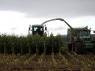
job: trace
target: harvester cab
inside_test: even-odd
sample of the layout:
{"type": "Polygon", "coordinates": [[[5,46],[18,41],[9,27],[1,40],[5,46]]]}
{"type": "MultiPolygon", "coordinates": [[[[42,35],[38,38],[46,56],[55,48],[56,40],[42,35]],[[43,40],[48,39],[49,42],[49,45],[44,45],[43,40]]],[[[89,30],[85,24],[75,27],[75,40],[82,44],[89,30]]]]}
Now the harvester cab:
{"type": "Polygon", "coordinates": [[[43,36],[44,35],[46,30],[47,30],[47,27],[43,25],[33,25],[31,26],[30,24],[28,32],[30,32],[27,34],[31,34],[32,32],[32,35],[38,35],[43,36]]]}

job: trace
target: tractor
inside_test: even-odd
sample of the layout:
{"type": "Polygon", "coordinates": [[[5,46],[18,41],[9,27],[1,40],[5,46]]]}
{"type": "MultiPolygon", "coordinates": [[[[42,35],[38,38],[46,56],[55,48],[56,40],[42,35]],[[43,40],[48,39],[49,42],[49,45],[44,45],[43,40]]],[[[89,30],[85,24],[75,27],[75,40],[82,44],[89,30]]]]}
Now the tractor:
{"type": "MultiPolygon", "coordinates": [[[[88,26],[81,28],[73,28],[75,33],[76,33],[76,37],[78,37],[73,39],[76,41],[73,42],[74,46],[71,45],[73,44],[69,45],[69,49],[74,51],[82,53],[87,53],[85,52],[89,53],[87,52],[93,52],[94,44],[93,42],[92,44],[91,33],[91,29],[88,29],[88,26]]],[[[68,41],[72,40],[71,39],[72,36],[73,38],[72,31],[71,33],[70,29],[68,29],[67,36],[68,41]]]]}
{"type": "Polygon", "coordinates": [[[91,36],[90,32],[91,30],[87,28],[89,27],[79,28],[73,28],[68,22],[61,18],[53,18],[55,19],[51,19],[44,22],[40,25],[35,25],[29,26],[29,32],[33,31],[32,32],[32,35],[37,35],[44,36],[42,35],[46,34],[47,30],[46,23],[48,23],[48,22],[57,20],[62,21],[69,27],[67,34],[67,41],[68,43],[67,42],[68,48],[68,50],[71,51],[77,52],[86,51],[84,50],[86,47],[87,51],[91,51],[92,49],[90,48],[93,48],[93,44],[91,40],[91,36]]]}

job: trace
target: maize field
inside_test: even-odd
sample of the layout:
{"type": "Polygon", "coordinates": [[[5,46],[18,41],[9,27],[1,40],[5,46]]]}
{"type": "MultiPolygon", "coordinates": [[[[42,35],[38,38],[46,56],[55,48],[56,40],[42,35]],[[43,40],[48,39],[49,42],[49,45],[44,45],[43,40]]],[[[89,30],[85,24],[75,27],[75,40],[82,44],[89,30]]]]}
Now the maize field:
{"type": "Polygon", "coordinates": [[[11,36],[1,35],[0,38],[0,53],[3,54],[28,54],[26,53],[32,54],[36,53],[39,54],[46,53],[47,54],[51,54],[52,52],[57,53],[59,52],[61,47],[62,47],[63,43],[62,39],[63,40],[60,36],[54,36],[56,37],[52,36],[51,37],[47,37],[43,36],[45,37],[35,36],[25,36],[27,37],[21,36],[19,37],[15,36],[11,36]]]}
{"type": "Polygon", "coordinates": [[[95,69],[95,55],[93,54],[77,54],[73,52],[69,52],[65,49],[64,44],[65,44],[64,42],[64,38],[63,38],[60,36],[53,36],[47,37],[45,36],[41,37],[37,35],[38,36],[25,36],[27,37],[21,36],[20,37],[16,36],[0,35],[0,71],[94,71],[95,69]]]}

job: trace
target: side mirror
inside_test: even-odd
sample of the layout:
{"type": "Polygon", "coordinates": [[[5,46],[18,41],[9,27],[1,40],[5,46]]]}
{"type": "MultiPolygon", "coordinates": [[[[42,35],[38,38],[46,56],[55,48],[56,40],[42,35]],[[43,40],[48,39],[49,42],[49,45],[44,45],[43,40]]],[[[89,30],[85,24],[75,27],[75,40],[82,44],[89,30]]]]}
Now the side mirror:
{"type": "Polygon", "coordinates": [[[92,32],[95,33],[95,31],[92,32]]]}
{"type": "Polygon", "coordinates": [[[45,27],[45,30],[47,30],[47,27],[45,27]]]}

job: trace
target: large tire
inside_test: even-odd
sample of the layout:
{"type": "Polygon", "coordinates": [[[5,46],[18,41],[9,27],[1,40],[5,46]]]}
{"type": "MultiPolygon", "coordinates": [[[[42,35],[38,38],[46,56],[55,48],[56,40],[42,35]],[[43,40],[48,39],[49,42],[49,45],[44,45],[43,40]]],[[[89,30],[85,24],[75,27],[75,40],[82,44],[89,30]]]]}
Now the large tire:
{"type": "Polygon", "coordinates": [[[72,45],[72,43],[70,43],[69,42],[68,47],[69,52],[71,52],[73,48],[72,45]]]}

